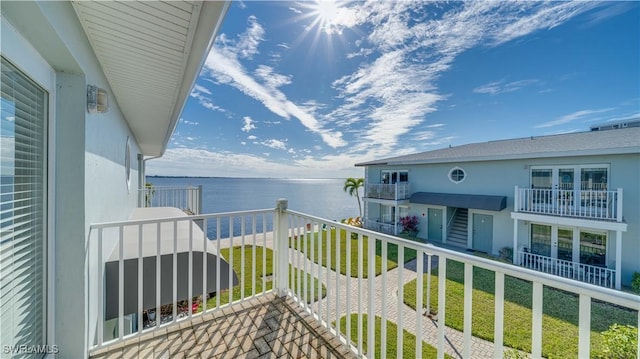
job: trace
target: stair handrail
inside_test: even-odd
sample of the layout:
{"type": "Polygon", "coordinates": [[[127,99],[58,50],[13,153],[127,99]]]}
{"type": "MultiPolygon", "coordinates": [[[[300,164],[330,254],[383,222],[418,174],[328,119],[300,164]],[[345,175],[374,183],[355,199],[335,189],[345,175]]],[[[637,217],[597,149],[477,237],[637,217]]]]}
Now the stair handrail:
{"type": "Polygon", "coordinates": [[[448,219],[446,229],[447,227],[447,233],[449,233],[449,229],[451,225],[451,223],[455,217],[458,210],[458,208],[456,207],[453,212],[450,218],[448,219]]]}

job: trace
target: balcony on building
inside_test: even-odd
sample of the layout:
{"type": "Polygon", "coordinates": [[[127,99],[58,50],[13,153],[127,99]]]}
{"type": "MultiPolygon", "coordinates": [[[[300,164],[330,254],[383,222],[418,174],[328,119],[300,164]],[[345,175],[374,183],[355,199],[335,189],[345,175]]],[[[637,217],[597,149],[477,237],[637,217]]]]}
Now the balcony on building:
{"type": "Polygon", "coordinates": [[[193,215],[202,214],[203,194],[202,185],[196,186],[179,187],[171,186],[164,186],[158,187],[148,184],[138,191],[138,208],[163,207],[173,207],[178,208],[188,214],[193,215]]]}
{"type": "Polygon", "coordinates": [[[600,286],[621,289],[622,233],[628,230],[623,214],[623,188],[609,190],[606,183],[595,183],[583,181],[578,186],[571,183],[560,184],[552,188],[548,186],[528,188],[515,187],[514,211],[511,215],[517,229],[521,223],[527,223],[530,227],[531,243],[525,243],[514,234],[514,263],[535,270],[600,286]],[[615,252],[607,255],[607,241],[615,242],[615,252]]]}
{"type": "Polygon", "coordinates": [[[623,189],[609,190],[604,187],[583,187],[578,189],[564,188],[520,188],[516,186],[515,191],[515,212],[537,214],[550,216],[569,217],[593,220],[623,222],[622,208],[623,202],[623,189]]]}

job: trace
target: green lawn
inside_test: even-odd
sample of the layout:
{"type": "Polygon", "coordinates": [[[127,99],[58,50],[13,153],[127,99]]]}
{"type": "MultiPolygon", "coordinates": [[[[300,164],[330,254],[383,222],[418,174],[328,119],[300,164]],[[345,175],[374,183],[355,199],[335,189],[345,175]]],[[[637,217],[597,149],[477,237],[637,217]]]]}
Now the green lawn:
{"type": "MultiPolygon", "coordinates": [[[[238,276],[239,284],[232,288],[232,301],[239,300],[244,292],[244,298],[252,296],[253,279],[251,270],[253,262],[253,248],[247,245],[243,251],[239,245],[233,248],[233,266],[234,270],[238,276]],[[244,251],[244,268],[242,265],[242,255],[244,251]],[[241,280],[244,276],[244,288],[241,280]]],[[[256,246],[256,252],[255,293],[260,293],[264,290],[271,290],[273,286],[272,270],[273,266],[273,251],[269,248],[265,248],[260,246],[256,246]],[[263,261],[263,250],[266,250],[266,262],[263,261]],[[263,286],[263,273],[266,274],[266,280],[263,286]],[[266,272],[263,272],[263,262],[266,264],[266,272]]],[[[319,283],[317,279],[313,280],[315,287],[313,299],[311,296],[311,287],[312,277],[307,273],[307,301],[310,303],[326,295],[326,289],[324,285],[321,285],[322,291],[319,296],[317,288],[319,283]]],[[[222,290],[220,294],[220,306],[229,303],[229,290],[222,290]]],[[[290,265],[289,272],[295,286],[298,280],[298,274],[290,265]]],[[[217,294],[207,300],[207,308],[212,308],[216,306],[217,294]]],[[[229,259],[229,248],[225,248],[220,251],[224,258],[229,259]]]]}
{"type": "MultiPolygon", "coordinates": [[[[385,355],[381,355],[381,317],[375,316],[375,358],[397,358],[397,324],[387,320],[386,351],[385,355]]],[[[408,331],[403,330],[403,336],[402,359],[412,359],[416,358],[415,354],[416,342],[416,336],[408,331]]],[[[423,341],[422,344],[422,354],[419,358],[435,358],[438,354],[435,348],[423,341]]],[[[351,339],[357,347],[357,341],[358,335],[357,330],[358,314],[351,314],[349,318],[351,322],[351,339]]],[[[362,317],[363,325],[363,351],[366,351],[368,341],[367,330],[368,317],[364,313],[362,317]]],[[[341,331],[344,335],[346,328],[347,316],[343,316],[340,320],[341,331]]],[[[445,355],[446,358],[452,358],[448,355],[445,355]]],[[[331,324],[335,325],[335,322],[331,324]]]]}
{"type": "MultiPolygon", "coordinates": [[[[340,260],[340,273],[347,276],[347,247],[350,246],[351,255],[350,270],[350,277],[358,277],[358,252],[359,241],[357,236],[349,237],[346,230],[340,229],[331,229],[325,231],[309,233],[304,237],[301,236],[294,239],[290,239],[292,248],[299,249],[306,253],[307,258],[317,263],[320,256],[323,266],[327,266],[327,245],[329,242],[331,249],[330,255],[331,259],[330,268],[335,271],[337,262],[336,259],[338,238],[339,236],[340,250],[339,254],[340,260]],[[321,236],[322,252],[321,256],[318,255],[318,248],[319,236],[321,236]],[[311,244],[315,245],[312,258],[311,248],[311,244]]],[[[390,270],[397,267],[398,259],[398,246],[394,244],[387,244],[387,268],[390,270]]],[[[367,254],[369,241],[367,236],[362,236],[362,243],[363,267],[363,277],[367,279],[368,275],[367,271],[369,259],[367,254]]],[[[382,271],[382,241],[376,241],[375,275],[379,275],[382,271]]],[[[405,248],[404,255],[404,262],[411,260],[416,258],[416,251],[414,250],[405,248]]]]}
{"type": "MultiPolygon", "coordinates": [[[[543,293],[543,356],[551,358],[560,358],[577,357],[578,333],[578,297],[570,293],[545,287],[543,293]]],[[[504,343],[507,346],[529,352],[531,351],[531,317],[532,283],[505,275],[504,343]]],[[[493,341],[494,327],[494,295],[495,281],[493,272],[474,266],[472,331],[474,336],[493,341]]],[[[464,265],[459,262],[447,260],[446,325],[459,330],[463,328],[464,265]]],[[[613,323],[637,325],[637,313],[599,302],[592,301],[591,349],[594,353],[599,352],[602,341],[600,332],[608,329],[613,323]]],[[[404,286],[404,302],[415,309],[416,304],[416,280],[404,286]]],[[[432,310],[437,310],[438,284],[437,269],[431,279],[431,302],[432,310]]],[[[423,296],[423,303],[426,303],[426,284],[423,296]]],[[[425,284],[428,276],[424,275],[425,284]]]]}

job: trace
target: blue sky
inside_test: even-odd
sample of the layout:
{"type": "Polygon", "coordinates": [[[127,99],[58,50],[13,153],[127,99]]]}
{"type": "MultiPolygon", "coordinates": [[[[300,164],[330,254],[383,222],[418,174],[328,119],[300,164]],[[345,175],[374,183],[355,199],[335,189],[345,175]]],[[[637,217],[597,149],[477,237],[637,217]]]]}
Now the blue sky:
{"type": "Polygon", "coordinates": [[[336,2],[233,1],[164,156],[148,162],[147,175],[312,178],[363,176],[363,170],[353,166],[359,162],[475,142],[588,130],[594,124],[640,117],[640,3],[632,2],[416,2],[412,1],[336,2]]]}

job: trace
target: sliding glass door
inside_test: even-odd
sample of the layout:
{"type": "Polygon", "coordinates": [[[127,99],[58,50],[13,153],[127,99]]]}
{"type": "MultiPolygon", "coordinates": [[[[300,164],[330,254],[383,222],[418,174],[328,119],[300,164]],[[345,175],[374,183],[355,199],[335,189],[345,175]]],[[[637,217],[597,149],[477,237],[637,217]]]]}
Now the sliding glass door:
{"type": "Polygon", "coordinates": [[[605,232],[599,232],[587,230],[581,230],[577,228],[564,228],[553,225],[537,224],[533,223],[531,226],[531,253],[551,258],[594,266],[607,267],[606,252],[607,248],[607,236],[605,232]]]}

